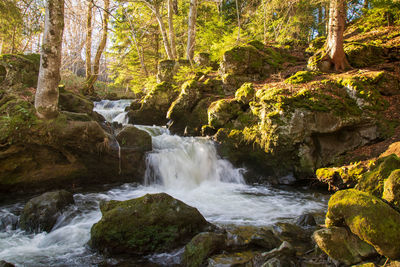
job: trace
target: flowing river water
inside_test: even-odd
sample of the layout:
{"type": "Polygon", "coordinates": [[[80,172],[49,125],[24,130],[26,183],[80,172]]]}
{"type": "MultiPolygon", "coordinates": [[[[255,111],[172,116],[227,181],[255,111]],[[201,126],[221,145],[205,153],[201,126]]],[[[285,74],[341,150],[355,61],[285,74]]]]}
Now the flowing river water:
{"type": "MultiPolygon", "coordinates": [[[[136,126],[152,135],[153,151],[147,155],[147,168],[143,184],[126,184],[102,192],[74,193],[75,205],[71,207],[59,218],[51,233],[27,234],[14,224],[26,201],[0,206],[0,260],[5,260],[20,266],[97,266],[105,262],[109,264],[113,264],[113,259],[106,259],[89,248],[87,244],[90,238],[90,229],[101,217],[99,206],[100,200],[126,200],[138,197],[148,193],[165,192],[189,205],[196,207],[207,220],[218,225],[271,225],[279,221],[290,221],[305,213],[323,211],[326,207],[326,197],[316,193],[299,190],[276,188],[263,185],[247,185],[243,177],[244,169],[234,168],[230,162],[219,157],[213,142],[205,138],[195,137],[182,137],[170,134],[167,129],[155,126],[136,126]]],[[[125,109],[130,104],[130,100],[110,101],[104,100],[95,104],[95,111],[99,112],[109,121],[127,124],[125,109]]],[[[166,262],[159,255],[149,259],[158,259],[158,262],[166,262]]]]}

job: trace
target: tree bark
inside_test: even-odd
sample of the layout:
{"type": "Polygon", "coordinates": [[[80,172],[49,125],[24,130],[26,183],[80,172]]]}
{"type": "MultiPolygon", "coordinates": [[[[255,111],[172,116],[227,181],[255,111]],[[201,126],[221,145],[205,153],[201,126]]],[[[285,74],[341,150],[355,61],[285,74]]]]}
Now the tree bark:
{"type": "Polygon", "coordinates": [[[159,12],[159,8],[158,6],[154,6],[152,7],[151,7],[156,17],[157,21],[159,25],[160,31],[162,36],[163,42],[168,59],[173,59],[173,55],[171,49],[168,39],[167,34],[164,23],[161,16],[159,12]]]}
{"type": "Polygon", "coordinates": [[[61,51],[62,53],[62,40],[64,25],[64,0],[46,0],[46,9],[44,35],[41,53],[40,65],[37,89],[35,97],[35,106],[38,117],[45,119],[50,119],[56,117],[58,114],[58,101],[59,95],[58,86],[60,79],[61,51]]]}
{"type": "Polygon", "coordinates": [[[344,70],[350,67],[345,54],[343,46],[343,34],[345,29],[346,9],[346,0],[331,0],[330,5],[329,24],[329,28],[327,42],[327,53],[330,60],[333,66],[336,71],[344,70]]]}
{"type": "Polygon", "coordinates": [[[100,42],[94,59],[93,68],[93,72],[86,81],[86,85],[84,90],[85,94],[92,95],[94,94],[94,84],[97,80],[99,75],[100,65],[100,60],[103,52],[106,45],[108,33],[109,8],[110,2],[109,0],[104,0],[103,26],[103,31],[102,38],[100,42]]]}
{"type": "Polygon", "coordinates": [[[93,2],[89,0],[87,14],[86,33],[86,78],[88,79],[91,75],[91,66],[92,68],[91,60],[91,56],[92,36],[92,20],[93,6],[93,2]]]}
{"type": "Polygon", "coordinates": [[[197,0],[190,0],[189,14],[188,25],[188,31],[187,52],[187,58],[191,61],[193,61],[195,44],[195,32],[196,28],[197,10],[197,0]]]}
{"type": "Polygon", "coordinates": [[[169,34],[169,38],[170,42],[171,52],[173,59],[176,59],[177,57],[176,47],[175,34],[173,20],[173,2],[172,0],[168,0],[168,20],[169,34]]]}

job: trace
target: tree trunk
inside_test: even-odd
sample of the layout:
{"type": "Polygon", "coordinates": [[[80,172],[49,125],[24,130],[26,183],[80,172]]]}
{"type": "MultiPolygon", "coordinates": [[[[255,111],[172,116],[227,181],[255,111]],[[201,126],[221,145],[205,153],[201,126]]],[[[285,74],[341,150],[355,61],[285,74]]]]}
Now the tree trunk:
{"type": "Polygon", "coordinates": [[[161,16],[159,12],[159,7],[152,7],[152,9],[156,17],[157,21],[159,25],[160,31],[162,36],[163,42],[168,59],[173,59],[173,57],[170,45],[168,39],[167,34],[164,23],[161,16]]]}
{"type": "Polygon", "coordinates": [[[94,93],[94,83],[96,82],[99,75],[100,65],[100,60],[103,52],[106,45],[108,32],[109,8],[110,1],[108,0],[104,0],[103,26],[103,31],[102,38],[97,49],[93,65],[93,72],[86,81],[86,85],[84,91],[85,93],[89,95],[93,95],[94,93]]]}
{"type": "Polygon", "coordinates": [[[46,11],[43,43],[41,53],[40,65],[37,90],[35,97],[35,106],[37,114],[40,118],[49,119],[56,117],[58,114],[58,101],[59,95],[58,86],[60,79],[61,51],[62,53],[62,40],[64,25],[64,0],[46,0],[46,11]]]}
{"type": "Polygon", "coordinates": [[[237,16],[238,28],[237,43],[238,45],[240,41],[240,32],[241,28],[240,19],[240,13],[239,9],[238,0],[235,0],[236,10],[237,16]]]}
{"type": "Polygon", "coordinates": [[[188,23],[188,32],[187,51],[187,58],[192,62],[194,56],[195,40],[196,21],[197,15],[197,0],[190,0],[189,16],[188,23]]]}
{"type": "Polygon", "coordinates": [[[86,80],[87,78],[88,80],[91,75],[91,65],[92,67],[91,60],[91,56],[92,36],[92,24],[93,2],[89,0],[87,14],[86,33],[86,80]]]}
{"type": "Polygon", "coordinates": [[[172,0],[168,0],[168,20],[169,32],[169,36],[170,42],[171,52],[173,59],[175,59],[177,58],[176,45],[174,28],[173,21],[173,4],[172,0]]]}
{"type": "Polygon", "coordinates": [[[330,5],[329,28],[327,42],[327,54],[333,66],[336,71],[344,70],[349,67],[349,64],[346,57],[343,46],[343,34],[345,29],[346,9],[346,0],[331,0],[330,5]]]}

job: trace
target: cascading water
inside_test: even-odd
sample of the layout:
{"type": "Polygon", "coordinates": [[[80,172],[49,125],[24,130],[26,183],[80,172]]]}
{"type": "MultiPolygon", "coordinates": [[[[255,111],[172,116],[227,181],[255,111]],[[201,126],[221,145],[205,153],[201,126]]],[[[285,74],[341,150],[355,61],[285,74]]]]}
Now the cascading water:
{"type": "Polygon", "coordinates": [[[132,100],[122,100],[114,101],[106,100],[102,100],[98,102],[94,102],[94,108],[93,110],[100,114],[104,116],[105,119],[109,122],[117,122],[123,124],[123,125],[128,124],[128,120],[127,113],[125,109],[132,104],[132,100]]]}
{"type": "MultiPolygon", "coordinates": [[[[182,137],[171,135],[166,128],[151,126],[136,126],[152,135],[153,151],[147,156],[147,169],[143,186],[126,184],[101,193],[82,193],[74,195],[76,204],[68,209],[59,219],[56,225],[50,233],[28,234],[6,222],[14,220],[23,207],[22,201],[11,205],[0,207],[0,260],[5,260],[20,266],[92,266],[105,262],[112,263],[113,259],[106,259],[90,250],[87,245],[90,238],[90,227],[102,217],[98,207],[100,200],[125,200],[142,196],[147,193],[165,192],[198,209],[208,221],[221,225],[227,224],[248,225],[270,225],[278,221],[287,221],[297,217],[303,213],[323,210],[326,206],[326,200],[323,196],[297,191],[287,191],[264,186],[254,186],[245,184],[242,174],[244,170],[235,168],[227,161],[218,157],[214,144],[209,140],[204,138],[182,137]],[[8,226],[2,227],[2,220],[8,226]]],[[[96,102],[95,109],[103,115],[108,121],[115,121],[119,113],[111,108],[105,108],[112,105],[122,111],[121,106],[127,105],[128,101],[123,101],[110,104],[111,101],[96,102]]]]}

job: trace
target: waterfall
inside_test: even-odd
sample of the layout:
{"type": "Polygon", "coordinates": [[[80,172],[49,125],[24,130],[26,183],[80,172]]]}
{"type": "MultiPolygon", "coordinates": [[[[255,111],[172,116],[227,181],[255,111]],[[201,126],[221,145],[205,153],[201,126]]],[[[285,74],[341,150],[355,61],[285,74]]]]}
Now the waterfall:
{"type": "Polygon", "coordinates": [[[128,124],[128,121],[127,112],[124,110],[131,105],[132,101],[133,100],[120,100],[116,101],[106,100],[102,100],[98,102],[94,102],[94,111],[100,114],[109,122],[117,122],[123,124],[123,125],[128,124]]]}

